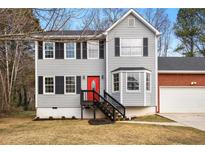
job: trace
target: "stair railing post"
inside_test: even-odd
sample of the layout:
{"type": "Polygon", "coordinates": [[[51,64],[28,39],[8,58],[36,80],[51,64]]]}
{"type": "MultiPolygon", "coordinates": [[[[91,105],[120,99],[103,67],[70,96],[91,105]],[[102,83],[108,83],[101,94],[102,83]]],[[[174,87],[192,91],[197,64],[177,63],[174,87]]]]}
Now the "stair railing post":
{"type": "Polygon", "coordinates": [[[113,120],[114,122],[116,117],[115,116],[115,108],[113,108],[113,120]]]}

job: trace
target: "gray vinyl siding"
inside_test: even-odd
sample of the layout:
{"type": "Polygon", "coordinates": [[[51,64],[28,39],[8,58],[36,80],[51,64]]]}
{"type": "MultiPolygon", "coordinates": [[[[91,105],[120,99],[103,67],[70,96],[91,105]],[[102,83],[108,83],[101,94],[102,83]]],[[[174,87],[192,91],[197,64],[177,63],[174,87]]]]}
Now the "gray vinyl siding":
{"type": "MultiPolygon", "coordinates": [[[[82,89],[87,89],[87,76],[100,76],[100,91],[102,95],[105,88],[105,60],[103,59],[65,59],[61,60],[55,59],[44,59],[42,60],[37,60],[37,76],[63,76],[70,75],[81,76],[81,85],[82,89]],[[85,79],[82,77],[85,76],[85,79]],[[103,78],[102,80],[102,76],[103,74],[103,78]]],[[[63,94],[45,95],[47,94],[39,95],[38,93],[37,100],[37,106],[40,107],[65,107],[63,108],[70,107],[80,107],[80,95],[78,94],[63,94]]]]}
{"type": "Polygon", "coordinates": [[[144,73],[140,73],[140,87],[139,92],[127,92],[126,89],[126,73],[123,73],[123,105],[128,106],[144,106],[144,73]]]}
{"type": "MultiPolygon", "coordinates": [[[[136,27],[128,27],[128,18],[134,16],[130,15],[126,18],[109,32],[107,37],[108,51],[108,87],[109,93],[112,93],[111,88],[112,87],[111,72],[112,71],[120,67],[143,67],[150,70],[151,72],[151,92],[148,105],[153,106],[155,103],[155,91],[156,83],[155,78],[156,74],[155,65],[157,58],[156,60],[155,53],[155,34],[152,32],[143,24],[140,21],[136,20],[136,27]],[[114,52],[115,47],[114,46],[114,38],[117,38],[115,37],[124,38],[142,38],[147,37],[148,39],[148,57],[115,57],[114,52]]],[[[142,105],[144,96],[144,94],[142,90],[139,94],[132,93],[134,94],[130,94],[124,91],[124,86],[123,88],[123,104],[130,106],[134,105],[138,106],[142,105]]],[[[123,79],[125,79],[124,75],[123,74],[123,79]]],[[[124,81],[123,84],[125,85],[124,81]]],[[[143,79],[145,78],[140,78],[143,79]]]]}

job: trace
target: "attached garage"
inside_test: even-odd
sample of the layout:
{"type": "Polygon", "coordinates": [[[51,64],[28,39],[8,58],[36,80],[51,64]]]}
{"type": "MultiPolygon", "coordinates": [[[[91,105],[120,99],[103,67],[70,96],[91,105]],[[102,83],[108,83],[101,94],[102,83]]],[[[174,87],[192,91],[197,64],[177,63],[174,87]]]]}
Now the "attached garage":
{"type": "Polygon", "coordinates": [[[160,112],[163,113],[201,113],[205,112],[205,87],[160,87],[160,112]]]}
{"type": "Polygon", "coordinates": [[[190,58],[186,57],[159,57],[158,62],[158,101],[157,112],[164,113],[205,113],[205,58],[194,57],[190,58]]]}

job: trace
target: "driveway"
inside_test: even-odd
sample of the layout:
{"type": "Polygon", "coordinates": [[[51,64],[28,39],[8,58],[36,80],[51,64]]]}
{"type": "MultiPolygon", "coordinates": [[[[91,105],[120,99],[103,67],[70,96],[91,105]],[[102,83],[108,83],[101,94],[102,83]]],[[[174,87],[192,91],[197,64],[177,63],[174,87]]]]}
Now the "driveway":
{"type": "Polygon", "coordinates": [[[158,114],[160,115],[167,118],[175,121],[186,126],[187,126],[199,129],[205,131],[205,113],[201,114],[190,114],[186,113],[186,114],[171,113],[169,114],[158,114]]]}

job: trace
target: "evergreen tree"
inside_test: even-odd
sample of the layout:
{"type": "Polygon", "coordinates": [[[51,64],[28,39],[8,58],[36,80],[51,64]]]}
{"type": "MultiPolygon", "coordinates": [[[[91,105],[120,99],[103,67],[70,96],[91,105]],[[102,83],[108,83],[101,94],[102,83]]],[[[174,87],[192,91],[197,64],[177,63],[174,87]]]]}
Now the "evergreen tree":
{"type": "Polygon", "coordinates": [[[180,41],[180,45],[179,43],[178,47],[174,50],[184,55],[189,57],[200,56],[205,56],[205,9],[179,9],[179,11],[177,15],[177,20],[174,26],[174,30],[175,34],[179,39],[180,41]]]}

